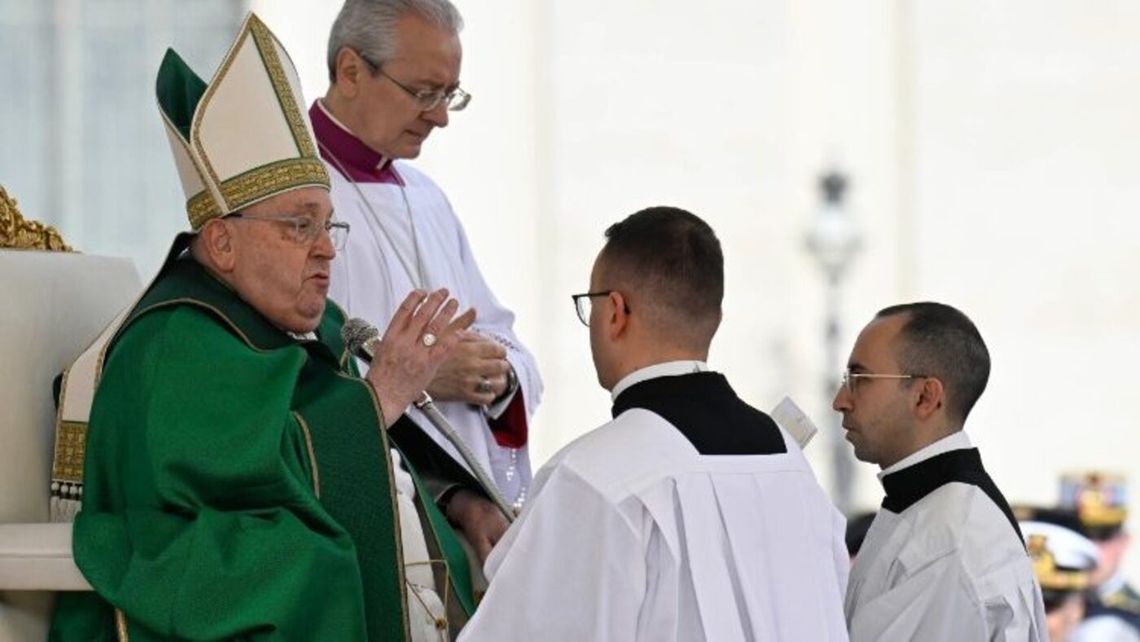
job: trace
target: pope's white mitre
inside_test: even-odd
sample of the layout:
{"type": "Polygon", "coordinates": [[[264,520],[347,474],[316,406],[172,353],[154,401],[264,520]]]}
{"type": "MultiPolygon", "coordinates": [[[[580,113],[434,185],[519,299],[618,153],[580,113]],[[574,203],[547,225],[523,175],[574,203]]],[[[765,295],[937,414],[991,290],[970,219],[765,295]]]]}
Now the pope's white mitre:
{"type": "Polygon", "coordinates": [[[213,218],[227,215],[279,193],[306,186],[330,187],[328,175],[318,156],[296,70],[283,46],[258,17],[250,12],[219,69],[207,86],[173,50],[168,50],[159,70],[156,89],[158,102],[187,201],[185,208],[194,231],[213,218]]]}

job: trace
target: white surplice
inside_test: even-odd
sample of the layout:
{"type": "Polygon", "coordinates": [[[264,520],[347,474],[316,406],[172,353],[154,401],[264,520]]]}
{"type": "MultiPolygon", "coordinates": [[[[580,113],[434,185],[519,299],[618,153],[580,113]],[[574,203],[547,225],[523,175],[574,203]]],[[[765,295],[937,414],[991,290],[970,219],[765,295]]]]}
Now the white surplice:
{"type": "MultiPolygon", "coordinates": [[[[462,226],[443,192],[430,178],[409,165],[398,161],[393,166],[405,183],[360,182],[353,186],[335,166],[325,161],[332,183],[331,193],[336,219],[351,224],[346,246],[332,263],[329,297],[343,307],[350,316],[363,318],[383,330],[407,294],[417,287],[432,289],[446,287],[460,305],[460,311],[474,306],[478,317],[472,329],[507,347],[507,356],[517,375],[528,418],[540,402],[543,386],[534,358],[513,332],[514,314],[499,303],[482,276],[462,226]]],[[[523,499],[531,478],[527,446],[514,449],[500,446],[491,432],[488,417],[498,417],[506,403],[487,409],[461,402],[436,401],[436,405],[491,475],[509,502],[523,499]]],[[[464,462],[458,452],[418,409],[408,408],[407,414],[458,462],[464,462]]]]}
{"type": "MultiPolygon", "coordinates": [[[[871,526],[851,572],[845,607],[852,642],[1047,642],[1048,636],[1040,592],[1025,547],[1005,514],[979,486],[952,481],[937,488],[898,514],[881,508],[871,526]]],[[[972,448],[966,433],[959,431],[917,452],[880,473],[881,478],[950,451],[972,448]]]]}
{"type": "MultiPolygon", "coordinates": [[[[459,638],[465,642],[559,641],[636,642],[779,640],[789,642],[823,642],[847,640],[841,605],[849,564],[843,538],[844,520],[823,492],[793,438],[780,430],[787,453],[764,455],[701,455],[678,429],[653,411],[635,407],[562,449],[536,475],[532,500],[491,554],[484,568],[492,583],[476,613],[459,638]]],[[[655,366],[655,375],[693,373],[693,361],[655,366]]]]}

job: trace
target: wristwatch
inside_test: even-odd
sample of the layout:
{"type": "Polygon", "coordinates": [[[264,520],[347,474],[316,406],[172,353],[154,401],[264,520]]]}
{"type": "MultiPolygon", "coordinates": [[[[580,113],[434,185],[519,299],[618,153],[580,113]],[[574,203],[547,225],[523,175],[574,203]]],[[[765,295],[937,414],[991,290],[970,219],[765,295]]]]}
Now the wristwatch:
{"type": "Polygon", "coordinates": [[[503,392],[494,399],[491,405],[494,405],[514,392],[519,387],[519,383],[516,372],[508,360],[507,385],[503,392]]]}

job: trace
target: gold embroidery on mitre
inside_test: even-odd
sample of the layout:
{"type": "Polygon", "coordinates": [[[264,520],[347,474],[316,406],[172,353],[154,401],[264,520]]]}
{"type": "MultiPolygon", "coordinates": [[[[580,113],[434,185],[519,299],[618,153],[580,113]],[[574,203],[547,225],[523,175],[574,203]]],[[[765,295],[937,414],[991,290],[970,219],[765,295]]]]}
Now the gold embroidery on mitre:
{"type": "MultiPolygon", "coordinates": [[[[226,202],[232,204],[235,211],[282,192],[305,186],[329,186],[327,174],[322,163],[316,159],[294,158],[274,162],[248,171],[231,178],[221,184],[221,191],[226,202]]],[[[228,214],[220,211],[208,191],[202,190],[186,203],[192,229],[198,230],[209,220],[228,214]]]]}
{"type": "Polygon", "coordinates": [[[22,249],[57,251],[74,251],[64,243],[58,231],[53,227],[31,220],[25,219],[19,210],[15,199],[10,197],[4,188],[0,185],[0,247],[22,249]]]}
{"type": "Polygon", "coordinates": [[[195,214],[191,213],[191,221],[196,230],[210,218],[230,213],[276,193],[307,185],[320,185],[330,189],[330,181],[322,163],[317,157],[302,116],[296,105],[286,76],[272,43],[272,34],[260,19],[251,13],[244,29],[235,42],[198,104],[191,129],[192,145],[197,152],[212,184],[219,186],[226,211],[209,216],[206,205],[196,202],[188,202],[188,208],[195,205],[199,223],[195,221],[195,214]],[[299,157],[278,160],[221,181],[201,140],[200,121],[221,82],[227,75],[245,41],[245,33],[250,34],[270,79],[273,90],[299,152],[299,157]],[[300,169],[293,170],[291,175],[280,167],[295,163],[300,169]],[[270,177],[258,176],[268,168],[276,172],[270,177]]]}
{"type": "Polygon", "coordinates": [[[191,197],[187,202],[186,209],[193,230],[198,230],[209,220],[222,216],[223,214],[210,194],[208,190],[204,190],[191,197]]]}
{"type": "Polygon", "coordinates": [[[252,36],[267,70],[274,90],[290,128],[293,137],[301,156],[305,157],[316,158],[316,152],[294,96],[275,44],[275,39],[262,22],[251,22],[252,36]]]}
{"type": "Polygon", "coordinates": [[[222,183],[221,191],[226,202],[239,209],[278,193],[305,186],[319,185],[329,188],[328,177],[323,164],[319,160],[306,158],[293,158],[273,162],[238,175],[222,183]]]}
{"type": "Polygon", "coordinates": [[[1043,589],[1072,591],[1083,590],[1088,587],[1089,579],[1088,573],[1081,571],[1065,570],[1057,568],[1054,555],[1047,547],[1047,536],[1038,534],[1033,534],[1028,537],[1026,545],[1027,551],[1031,559],[1035,575],[1043,589]]]}
{"type": "MultiPolygon", "coordinates": [[[[398,529],[394,529],[392,533],[393,541],[399,562],[396,569],[397,577],[401,591],[401,604],[406,605],[402,610],[402,627],[405,639],[410,639],[410,625],[407,589],[407,580],[403,562],[404,558],[403,539],[398,529]]],[[[337,372],[337,376],[363,386],[373,403],[374,411],[379,423],[379,434],[382,443],[381,448],[384,453],[390,453],[391,447],[387,433],[388,427],[385,423],[380,402],[373,387],[360,378],[337,372]]],[[[387,468],[389,487],[389,498],[392,514],[398,515],[398,509],[397,488],[393,468],[390,464],[387,468]]],[[[418,498],[420,493],[415,493],[418,498]]]]}

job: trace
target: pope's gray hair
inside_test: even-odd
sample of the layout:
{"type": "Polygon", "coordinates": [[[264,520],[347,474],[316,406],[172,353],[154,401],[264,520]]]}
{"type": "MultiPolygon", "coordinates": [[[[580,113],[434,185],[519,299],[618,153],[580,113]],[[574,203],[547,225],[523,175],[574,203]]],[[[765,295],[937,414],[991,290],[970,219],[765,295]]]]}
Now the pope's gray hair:
{"type": "Polygon", "coordinates": [[[371,62],[379,65],[395,57],[397,48],[397,25],[400,19],[410,14],[417,15],[432,25],[442,30],[457,34],[463,29],[463,20],[458,10],[450,0],[346,0],[332,26],[328,45],[327,58],[330,82],[336,82],[336,57],[342,48],[348,47],[362,54],[371,62]]]}

